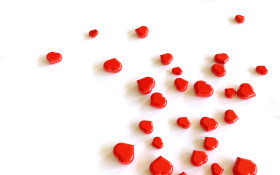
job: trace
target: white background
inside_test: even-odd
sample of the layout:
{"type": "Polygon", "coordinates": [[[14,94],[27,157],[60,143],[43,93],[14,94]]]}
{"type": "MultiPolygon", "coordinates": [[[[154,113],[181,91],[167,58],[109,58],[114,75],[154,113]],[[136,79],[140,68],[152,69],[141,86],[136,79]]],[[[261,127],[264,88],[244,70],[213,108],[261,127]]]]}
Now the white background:
{"type": "Polygon", "coordinates": [[[0,175],[141,175],[150,174],[148,169],[151,162],[160,155],[173,162],[175,175],[184,171],[191,175],[211,175],[210,165],[216,161],[225,169],[224,174],[232,174],[233,165],[237,156],[253,160],[258,165],[258,175],[280,175],[279,163],[280,151],[279,135],[280,131],[279,59],[280,29],[279,21],[280,13],[278,0],[156,0],[133,1],[129,0],[105,0],[101,1],[91,0],[68,1],[50,0],[46,1],[16,0],[0,0],[0,175]],[[136,88],[136,80],[150,75],[157,81],[153,92],[161,92],[168,100],[167,107],[161,110],[149,106],[150,95],[141,95],[136,88]],[[195,167],[189,162],[193,149],[203,150],[203,141],[205,136],[214,136],[221,142],[217,149],[208,153],[209,161],[201,167],[195,167]],[[128,166],[121,165],[112,154],[113,146],[119,142],[127,142],[135,145],[135,160],[128,166]],[[236,89],[243,82],[250,83],[255,89],[257,96],[251,100],[226,99],[223,94],[225,88],[232,87],[236,89]],[[216,77],[210,72],[214,54],[226,52],[231,58],[226,65],[227,75],[221,79],[216,77]],[[172,84],[176,76],[169,73],[174,66],[180,66],[184,72],[182,76],[191,83],[186,93],[178,92],[172,84]],[[211,98],[199,98],[194,95],[193,84],[198,80],[204,80],[213,85],[215,92],[211,98]],[[123,70],[117,74],[105,73],[102,68],[103,62],[114,57],[122,62],[123,70]],[[205,116],[214,117],[219,121],[219,127],[214,131],[207,133],[203,131],[199,125],[200,118],[205,116]],[[142,119],[153,120],[155,129],[152,134],[146,135],[139,131],[138,124],[142,119]],[[228,125],[223,120],[223,112],[228,109],[234,109],[240,118],[234,125],[228,125]],[[59,64],[49,65],[45,59],[46,54],[52,51],[63,54],[63,59],[59,64]],[[135,38],[134,29],[144,24],[151,29],[148,37],[144,39],[135,38]],[[176,119],[182,116],[188,116],[192,124],[190,129],[184,130],[176,126],[176,119]],[[175,58],[169,66],[160,65],[159,54],[172,53],[175,58]],[[163,149],[157,150],[150,145],[155,136],[161,136],[165,144],[163,149]],[[257,65],[266,65],[270,73],[264,77],[255,73],[254,69],[257,65]],[[237,14],[242,14],[247,18],[244,24],[236,24],[232,19],[237,14]],[[99,30],[99,35],[94,39],[87,38],[87,32],[95,28],[99,30]]]}

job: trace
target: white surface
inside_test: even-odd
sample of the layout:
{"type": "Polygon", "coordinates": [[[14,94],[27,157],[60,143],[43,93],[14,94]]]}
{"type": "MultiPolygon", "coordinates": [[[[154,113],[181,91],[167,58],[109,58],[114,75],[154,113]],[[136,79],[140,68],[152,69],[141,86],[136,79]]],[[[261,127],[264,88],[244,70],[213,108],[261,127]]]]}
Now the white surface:
{"type": "Polygon", "coordinates": [[[278,0],[204,0],[188,1],[184,0],[170,1],[165,0],[141,1],[122,0],[102,1],[59,1],[55,0],[41,1],[7,1],[1,0],[0,5],[0,107],[0,175],[114,175],[118,174],[129,175],[138,175],[149,174],[148,168],[151,161],[161,155],[173,162],[175,175],[183,171],[191,175],[211,174],[210,167],[212,163],[219,162],[225,170],[225,174],[232,174],[232,167],[237,156],[253,160],[258,166],[258,175],[279,175],[279,150],[280,116],[279,107],[280,103],[279,94],[279,46],[280,36],[279,18],[280,14],[278,0]],[[146,76],[153,76],[157,84],[153,92],[159,91],[167,97],[169,103],[165,109],[158,110],[149,106],[149,95],[141,95],[136,88],[136,80],[146,76]],[[190,164],[191,153],[194,149],[203,150],[202,143],[205,136],[216,136],[221,143],[217,149],[208,153],[209,161],[201,167],[195,167],[190,164]],[[250,100],[227,99],[223,96],[224,88],[232,87],[237,88],[243,82],[252,83],[258,96],[250,100]],[[112,147],[119,142],[127,142],[135,145],[135,160],[129,165],[123,166],[112,156],[112,147]],[[214,77],[209,70],[213,62],[213,54],[227,52],[231,60],[226,64],[227,74],[224,78],[214,77]],[[201,79],[211,83],[216,90],[211,98],[199,98],[194,96],[192,84],[201,79]],[[171,69],[179,65],[184,71],[182,77],[190,81],[190,86],[185,93],[177,92],[173,86],[174,75],[170,73],[171,69]],[[123,63],[123,70],[118,74],[109,74],[102,70],[103,61],[116,57],[123,63]],[[214,117],[220,122],[217,130],[207,133],[203,132],[199,125],[199,119],[204,116],[214,117]],[[153,120],[155,129],[151,135],[145,135],[140,132],[137,125],[142,119],[153,120]],[[240,119],[236,124],[230,125],[223,123],[223,112],[230,108],[235,110],[240,119]],[[46,63],[45,56],[50,51],[60,52],[63,56],[62,62],[51,66],[46,63]],[[188,116],[192,123],[192,127],[185,131],[176,126],[175,121],[179,116],[188,116]],[[135,38],[134,29],[144,24],[150,28],[149,36],[145,39],[135,38]],[[159,62],[159,55],[168,52],[172,53],[175,60],[168,66],[162,66],[159,62]],[[165,146],[160,150],[156,150],[149,145],[154,136],[162,136],[165,146]],[[258,65],[266,65],[269,70],[268,76],[259,76],[252,70],[258,65]],[[240,13],[246,17],[245,24],[236,25],[231,18],[240,13]],[[87,32],[95,28],[99,30],[99,35],[94,39],[87,39],[87,32]]]}

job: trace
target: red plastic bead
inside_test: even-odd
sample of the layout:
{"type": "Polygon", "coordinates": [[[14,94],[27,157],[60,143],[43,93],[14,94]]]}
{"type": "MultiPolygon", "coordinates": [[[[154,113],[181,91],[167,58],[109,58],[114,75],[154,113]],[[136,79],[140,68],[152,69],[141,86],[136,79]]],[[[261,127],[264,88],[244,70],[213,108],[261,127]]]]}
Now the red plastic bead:
{"type": "Polygon", "coordinates": [[[173,58],[173,55],[169,53],[164,54],[160,55],[162,64],[164,65],[168,65],[172,62],[173,58]]]}
{"type": "Polygon", "coordinates": [[[159,157],[150,164],[150,170],[152,175],[171,175],[173,171],[173,166],[171,162],[164,158],[164,157],[161,156],[159,157]]]}
{"type": "Polygon", "coordinates": [[[256,68],[256,72],[260,74],[261,75],[266,75],[268,72],[267,68],[264,66],[257,66],[256,68]]]}
{"type": "Polygon", "coordinates": [[[215,62],[220,64],[224,64],[228,62],[229,58],[229,56],[225,53],[218,53],[220,54],[216,54],[214,57],[215,62]]]}
{"type": "Polygon", "coordinates": [[[213,137],[205,137],[204,143],[204,147],[206,150],[211,151],[218,147],[219,143],[217,139],[213,137]]]}
{"type": "Polygon", "coordinates": [[[127,164],[131,163],[134,159],[134,145],[129,144],[125,143],[120,143],[116,144],[113,150],[113,152],[116,158],[123,164],[127,164]]]}
{"type": "Polygon", "coordinates": [[[139,38],[146,38],[148,35],[149,31],[148,27],[144,26],[142,26],[136,29],[135,30],[135,31],[139,38]]]}
{"type": "Polygon", "coordinates": [[[210,97],[214,92],[214,91],[213,87],[209,84],[208,85],[205,81],[199,80],[201,81],[197,81],[194,85],[194,89],[195,89],[196,96],[201,97],[210,97]]]}
{"type": "Polygon", "coordinates": [[[177,90],[183,92],[187,89],[189,82],[186,80],[182,78],[176,78],[174,82],[174,84],[177,90]]]}
{"type": "Polygon", "coordinates": [[[98,34],[99,33],[97,29],[93,29],[95,30],[91,30],[89,33],[89,35],[91,38],[95,38],[98,34]]]}
{"type": "Polygon", "coordinates": [[[144,133],[148,134],[152,133],[154,128],[153,129],[153,125],[152,121],[144,120],[143,120],[139,123],[139,127],[144,133]]]}
{"type": "Polygon", "coordinates": [[[184,172],[183,172],[178,175],[188,175],[184,172]]]}
{"type": "Polygon", "coordinates": [[[203,129],[208,132],[214,130],[218,127],[218,123],[214,118],[204,117],[200,120],[200,124],[203,129]]]}
{"type": "Polygon", "coordinates": [[[226,70],[224,65],[220,64],[214,64],[211,68],[212,73],[216,75],[218,77],[222,77],[226,75],[226,70]]]}
{"type": "Polygon", "coordinates": [[[196,166],[200,166],[204,164],[208,161],[208,156],[204,151],[200,151],[194,150],[192,156],[191,155],[191,160],[192,164],[196,166]]]}
{"type": "Polygon", "coordinates": [[[48,61],[50,64],[54,64],[60,62],[62,59],[62,55],[59,53],[53,52],[49,52],[46,57],[48,61]]]}
{"type": "Polygon", "coordinates": [[[121,62],[120,62],[115,58],[108,60],[104,63],[103,67],[105,71],[109,72],[116,73],[120,72],[122,70],[122,66],[121,62]]]}
{"type": "Polygon", "coordinates": [[[224,170],[218,163],[213,163],[211,166],[211,170],[213,175],[222,175],[222,174],[224,170]]]}
{"type": "Polygon", "coordinates": [[[257,173],[257,167],[255,163],[253,161],[246,159],[238,157],[237,158],[233,168],[233,174],[236,175],[256,175],[257,173]]]}
{"type": "Polygon", "coordinates": [[[138,88],[140,93],[144,94],[148,94],[152,91],[155,86],[155,80],[151,77],[147,77],[137,80],[138,88]]]}
{"type": "Polygon", "coordinates": [[[230,109],[226,111],[224,115],[224,119],[226,123],[231,124],[235,123],[239,118],[238,117],[234,111],[230,109]]]}
{"type": "Polygon", "coordinates": [[[236,94],[236,93],[235,89],[231,88],[227,88],[226,90],[225,88],[225,96],[228,98],[233,98],[236,94]]]}
{"type": "Polygon", "coordinates": [[[181,68],[179,67],[175,67],[172,69],[172,73],[175,75],[181,75],[183,72],[181,68]]]}
{"type": "Polygon", "coordinates": [[[167,104],[167,100],[161,93],[157,92],[155,94],[154,92],[151,96],[151,101],[150,106],[152,106],[158,108],[164,108],[167,104]]]}
{"type": "Polygon", "coordinates": [[[241,84],[237,92],[237,96],[241,99],[249,99],[256,96],[256,95],[253,88],[250,84],[246,83],[242,83],[244,84],[241,84]]]}
{"type": "Polygon", "coordinates": [[[245,17],[241,15],[236,15],[235,18],[236,22],[241,24],[242,23],[245,21],[245,17]]]}
{"type": "Polygon", "coordinates": [[[162,139],[159,137],[155,137],[153,140],[152,144],[155,148],[160,149],[162,148],[164,144],[163,143],[162,139]]]}
{"type": "Polygon", "coordinates": [[[177,119],[177,125],[185,129],[188,129],[191,125],[191,124],[187,117],[181,117],[177,119]]]}

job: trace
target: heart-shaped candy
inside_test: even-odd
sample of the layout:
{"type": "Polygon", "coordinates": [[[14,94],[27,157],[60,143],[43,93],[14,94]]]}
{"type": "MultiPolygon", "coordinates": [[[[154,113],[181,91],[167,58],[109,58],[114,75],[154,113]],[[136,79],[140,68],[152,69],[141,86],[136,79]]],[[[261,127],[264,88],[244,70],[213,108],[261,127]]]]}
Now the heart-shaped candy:
{"type": "Polygon", "coordinates": [[[149,32],[149,31],[148,27],[144,26],[142,26],[136,29],[135,30],[135,31],[139,38],[146,38],[149,32]]]}
{"type": "Polygon", "coordinates": [[[190,83],[186,80],[182,78],[176,78],[174,82],[174,84],[177,90],[182,92],[186,90],[188,86],[188,83],[190,83]]]}
{"type": "Polygon", "coordinates": [[[225,66],[221,64],[214,64],[211,68],[211,70],[213,73],[214,74],[218,77],[222,77],[225,76],[226,72],[225,66]]]}
{"type": "Polygon", "coordinates": [[[256,72],[260,74],[261,75],[266,75],[268,72],[267,68],[264,66],[257,66],[256,68],[256,72]]]}
{"type": "Polygon", "coordinates": [[[238,117],[234,111],[230,109],[226,111],[224,115],[224,119],[226,123],[231,124],[235,123],[239,118],[238,117]]]}
{"type": "Polygon", "coordinates": [[[152,174],[153,175],[171,175],[173,171],[173,166],[171,162],[170,162],[166,159],[161,156],[159,157],[150,164],[150,170],[152,174]]]}
{"type": "Polygon", "coordinates": [[[218,126],[218,123],[214,118],[204,117],[200,120],[200,124],[203,129],[208,132],[209,131],[215,130],[218,126]]]}
{"type": "Polygon", "coordinates": [[[163,146],[164,145],[162,139],[160,137],[156,137],[153,139],[152,146],[153,146],[158,149],[161,149],[163,146]]]}
{"type": "Polygon", "coordinates": [[[53,52],[49,52],[46,57],[48,61],[50,64],[54,64],[60,62],[62,59],[62,55],[59,53],[53,52]]]}
{"type": "Polygon", "coordinates": [[[184,172],[183,172],[178,175],[188,175],[184,172]]]}
{"type": "Polygon", "coordinates": [[[192,154],[191,159],[192,164],[196,166],[200,166],[204,164],[208,161],[208,155],[203,151],[194,150],[192,154]]]}
{"type": "Polygon", "coordinates": [[[213,163],[211,166],[211,170],[213,175],[222,175],[222,174],[224,170],[218,163],[213,163]]]}
{"type": "Polygon", "coordinates": [[[231,88],[227,88],[226,90],[225,88],[225,96],[228,98],[233,98],[236,94],[236,93],[235,89],[231,88]]]}
{"type": "Polygon", "coordinates": [[[226,53],[219,53],[220,54],[216,54],[214,57],[215,62],[221,64],[225,64],[227,61],[228,63],[229,57],[226,53]]]}
{"type": "Polygon", "coordinates": [[[158,108],[164,108],[167,104],[167,100],[161,93],[157,92],[155,94],[154,92],[151,96],[151,100],[150,105],[151,106],[158,108]]]}
{"type": "Polygon", "coordinates": [[[139,123],[139,127],[144,133],[148,134],[152,133],[154,128],[153,129],[153,125],[152,121],[143,120],[139,123]]]}
{"type": "Polygon", "coordinates": [[[237,158],[233,168],[233,174],[236,175],[256,175],[257,173],[257,167],[255,163],[253,161],[246,159],[238,157],[237,158]]]}
{"type": "Polygon", "coordinates": [[[201,97],[210,97],[214,92],[213,87],[205,82],[206,81],[199,80],[201,81],[197,81],[194,85],[194,89],[196,94],[196,96],[201,97]]]}
{"type": "Polygon", "coordinates": [[[105,71],[109,72],[116,73],[120,72],[122,68],[122,66],[121,62],[119,62],[116,58],[112,58],[114,59],[107,60],[104,64],[103,66],[105,71]]]}
{"type": "Polygon", "coordinates": [[[204,147],[206,150],[211,151],[218,147],[219,143],[217,139],[213,137],[205,137],[204,143],[204,147]]]}
{"type": "Polygon", "coordinates": [[[155,80],[151,77],[147,77],[137,80],[138,88],[140,93],[145,94],[149,94],[155,86],[155,80]]]}
{"type": "Polygon", "coordinates": [[[187,117],[181,117],[177,119],[177,125],[185,129],[188,129],[191,125],[191,124],[187,117]]]}
{"type": "Polygon", "coordinates": [[[89,35],[91,38],[95,38],[98,34],[99,33],[97,29],[93,29],[95,30],[91,30],[89,33],[89,35]]]}
{"type": "Polygon", "coordinates": [[[173,58],[172,54],[168,53],[160,55],[161,59],[161,63],[164,65],[168,65],[172,62],[173,58]]]}
{"type": "Polygon", "coordinates": [[[256,95],[252,86],[251,85],[247,83],[242,83],[244,84],[241,84],[237,92],[237,96],[242,99],[248,99],[256,96],[256,95]]]}
{"type": "Polygon", "coordinates": [[[181,68],[179,67],[175,67],[172,69],[172,73],[175,75],[181,75],[183,72],[181,68]]]}
{"type": "Polygon", "coordinates": [[[120,143],[116,144],[113,150],[113,152],[116,158],[123,164],[128,164],[132,162],[134,158],[134,145],[129,144],[125,143],[120,143]]]}
{"type": "Polygon", "coordinates": [[[245,17],[241,15],[236,15],[235,18],[236,22],[240,24],[244,22],[245,21],[245,17]]]}

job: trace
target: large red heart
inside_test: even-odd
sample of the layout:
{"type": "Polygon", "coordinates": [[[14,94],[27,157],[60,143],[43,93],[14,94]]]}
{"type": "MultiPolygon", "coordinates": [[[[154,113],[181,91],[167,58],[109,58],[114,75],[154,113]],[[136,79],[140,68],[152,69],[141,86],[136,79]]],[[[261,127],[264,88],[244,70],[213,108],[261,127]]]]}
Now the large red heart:
{"type": "Polygon", "coordinates": [[[155,148],[160,149],[162,148],[164,144],[163,143],[162,139],[159,137],[155,137],[153,140],[152,144],[155,148]]]}
{"type": "Polygon", "coordinates": [[[211,131],[217,128],[218,127],[218,123],[214,118],[204,117],[200,120],[200,124],[203,129],[208,132],[209,131],[211,131]]]}
{"type": "Polygon", "coordinates": [[[191,124],[187,117],[181,117],[177,119],[177,125],[185,129],[188,129],[191,125],[191,124]]]}
{"type": "Polygon", "coordinates": [[[104,64],[103,66],[105,71],[109,72],[116,73],[120,72],[122,68],[122,66],[121,62],[119,62],[116,58],[112,58],[114,59],[107,60],[104,64]]]}
{"type": "Polygon", "coordinates": [[[147,77],[137,80],[138,88],[140,93],[145,94],[149,94],[155,86],[155,80],[151,77],[147,77]]]}
{"type": "Polygon", "coordinates": [[[152,174],[153,175],[171,175],[173,171],[173,166],[171,162],[170,162],[166,159],[161,156],[159,157],[150,164],[150,170],[152,174]]]}
{"type": "Polygon", "coordinates": [[[164,65],[168,65],[172,62],[173,58],[172,54],[168,53],[160,55],[162,64],[164,65]]]}
{"type": "Polygon", "coordinates": [[[197,81],[194,85],[194,89],[195,89],[196,96],[201,97],[210,97],[214,92],[214,91],[211,85],[207,84],[205,81],[199,80],[201,81],[197,81]]]}
{"type": "Polygon", "coordinates": [[[186,90],[188,86],[188,83],[190,83],[186,80],[182,78],[176,78],[174,82],[174,84],[177,90],[182,92],[186,90]]]}
{"type": "Polygon", "coordinates": [[[139,124],[139,127],[144,133],[149,134],[153,132],[153,125],[152,121],[143,120],[143,122],[142,120],[139,124]]]}
{"type": "Polygon", "coordinates": [[[150,105],[151,106],[158,108],[164,108],[167,104],[167,100],[161,93],[157,92],[155,94],[154,92],[151,96],[151,100],[150,105]]]}
{"type": "Polygon", "coordinates": [[[247,83],[242,83],[244,84],[241,84],[237,92],[237,96],[242,99],[248,99],[256,96],[256,95],[252,86],[251,85],[247,83]]]}
{"type": "Polygon", "coordinates": [[[200,166],[204,164],[208,161],[208,155],[203,151],[194,150],[192,156],[191,155],[191,160],[192,164],[196,166],[200,166]]]}
{"type": "Polygon", "coordinates": [[[136,29],[135,30],[135,31],[139,38],[143,38],[147,37],[148,33],[149,33],[149,31],[148,27],[144,26],[142,26],[136,29]]]}
{"type": "Polygon", "coordinates": [[[255,163],[253,161],[246,159],[238,157],[237,158],[233,168],[233,174],[236,175],[256,175],[257,173],[257,167],[255,163]]]}
{"type": "Polygon", "coordinates": [[[125,143],[120,143],[116,144],[113,150],[113,152],[116,158],[123,164],[128,164],[132,162],[134,158],[134,145],[129,144],[125,143]]]}
{"type": "Polygon", "coordinates": [[[214,58],[215,62],[219,63],[220,64],[224,64],[229,60],[229,56],[225,53],[219,53],[221,54],[216,54],[214,58]]]}
{"type": "Polygon", "coordinates": [[[60,62],[62,59],[62,55],[59,53],[53,52],[49,52],[46,57],[50,64],[54,64],[60,62]]]}
{"type": "Polygon", "coordinates": [[[224,65],[220,64],[214,64],[211,68],[211,70],[213,73],[214,74],[218,77],[222,77],[226,75],[226,70],[224,65]]]}
{"type": "Polygon", "coordinates": [[[235,123],[239,118],[238,117],[234,111],[230,109],[226,111],[224,115],[224,119],[226,123],[231,124],[235,123]]]}
{"type": "Polygon", "coordinates": [[[204,143],[204,147],[206,150],[211,151],[218,147],[219,143],[217,139],[213,137],[205,137],[204,143]]]}
{"type": "Polygon", "coordinates": [[[213,163],[211,166],[211,170],[213,175],[222,175],[222,174],[224,170],[218,163],[213,163]]]}

